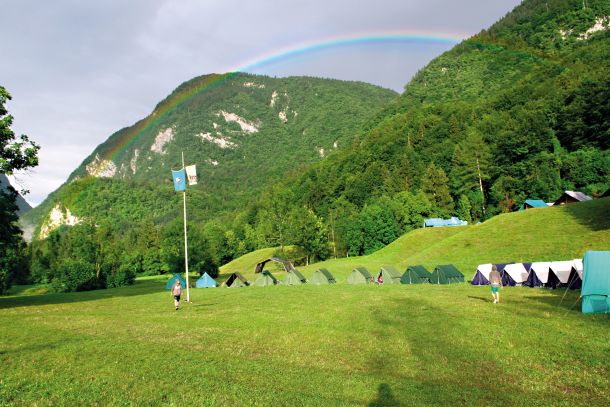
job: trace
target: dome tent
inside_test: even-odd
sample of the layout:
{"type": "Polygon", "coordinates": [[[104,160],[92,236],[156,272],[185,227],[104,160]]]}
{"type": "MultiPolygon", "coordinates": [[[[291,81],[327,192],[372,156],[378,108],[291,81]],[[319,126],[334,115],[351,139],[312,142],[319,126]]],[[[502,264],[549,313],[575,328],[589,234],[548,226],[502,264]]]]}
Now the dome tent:
{"type": "Polygon", "coordinates": [[[402,284],[415,284],[430,283],[431,273],[422,265],[408,266],[406,270],[402,276],[400,280],[402,284]]]}
{"type": "Polygon", "coordinates": [[[254,286],[264,287],[267,286],[273,286],[279,284],[279,282],[269,271],[265,270],[263,270],[260,274],[258,278],[251,284],[254,286]]]}
{"type": "Polygon", "coordinates": [[[310,280],[311,283],[317,285],[333,284],[337,283],[333,275],[325,268],[322,268],[315,271],[310,280]]]}
{"type": "Polygon", "coordinates": [[[165,289],[168,290],[172,289],[174,285],[176,280],[180,281],[180,285],[181,285],[183,289],[186,288],[186,282],[181,276],[179,273],[175,273],[166,284],[165,289]]]}
{"type": "Polygon", "coordinates": [[[365,267],[356,267],[352,272],[347,279],[348,284],[365,284],[373,282],[373,277],[365,267]]]}
{"type": "Polygon", "coordinates": [[[196,282],[195,285],[196,288],[213,288],[217,287],[217,282],[205,272],[204,273],[196,282]]]}
{"type": "Polygon", "coordinates": [[[438,265],[432,273],[431,278],[431,283],[436,284],[445,284],[464,283],[464,276],[455,266],[451,264],[445,265],[438,265]]]}
{"type": "Polygon", "coordinates": [[[400,284],[401,277],[401,273],[397,269],[392,266],[382,266],[379,271],[376,275],[374,281],[380,284],[400,284]]]}

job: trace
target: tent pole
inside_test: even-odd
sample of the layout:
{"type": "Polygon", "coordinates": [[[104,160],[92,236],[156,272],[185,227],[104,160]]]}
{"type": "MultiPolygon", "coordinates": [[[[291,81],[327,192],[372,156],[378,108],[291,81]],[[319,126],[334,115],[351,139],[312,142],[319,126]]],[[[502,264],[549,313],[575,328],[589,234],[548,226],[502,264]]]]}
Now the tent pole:
{"type": "MultiPolygon", "coordinates": [[[[183,192],[183,210],[184,232],[185,258],[186,283],[186,303],[190,303],[189,279],[188,256],[188,250],[187,229],[187,225],[186,202],[186,188],[183,192]]],[[[182,151],[182,162],[183,168],[185,168],[184,161],[184,154],[182,151]]]]}
{"type": "Polygon", "coordinates": [[[577,272],[575,272],[570,281],[558,306],[559,307],[562,303],[567,293],[574,281],[574,276],[577,275],[577,272]]]}

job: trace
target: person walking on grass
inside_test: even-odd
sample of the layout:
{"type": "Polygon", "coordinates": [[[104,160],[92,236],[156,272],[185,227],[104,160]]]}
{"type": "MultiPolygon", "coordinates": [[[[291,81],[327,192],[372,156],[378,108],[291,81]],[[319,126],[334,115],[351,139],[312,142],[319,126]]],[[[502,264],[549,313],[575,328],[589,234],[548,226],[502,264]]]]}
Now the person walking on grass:
{"type": "Polygon", "coordinates": [[[177,278],[173,287],[171,291],[173,296],[175,305],[175,309],[177,310],[179,309],[181,293],[182,293],[182,287],[179,280],[177,278]]]}
{"type": "Polygon", "coordinates": [[[496,265],[493,265],[491,271],[489,275],[489,279],[491,286],[491,292],[494,299],[494,304],[499,302],[500,299],[499,292],[502,282],[501,276],[497,269],[496,265]]]}

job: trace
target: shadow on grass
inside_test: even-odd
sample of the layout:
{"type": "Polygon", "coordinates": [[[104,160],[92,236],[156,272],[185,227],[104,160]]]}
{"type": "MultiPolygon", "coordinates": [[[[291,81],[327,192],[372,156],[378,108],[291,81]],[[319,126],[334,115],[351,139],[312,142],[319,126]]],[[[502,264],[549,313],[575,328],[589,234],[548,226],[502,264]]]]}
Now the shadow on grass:
{"type": "Polygon", "coordinates": [[[595,199],[591,201],[569,204],[565,205],[566,212],[580,224],[594,231],[610,229],[610,196],[609,198],[595,199]]]}
{"type": "Polygon", "coordinates": [[[450,306],[436,305],[432,302],[411,298],[395,302],[394,306],[386,307],[382,315],[376,313],[375,318],[379,325],[378,343],[389,344],[397,338],[407,342],[399,357],[380,351],[370,361],[370,370],[380,377],[388,377],[388,382],[380,385],[377,398],[369,406],[394,405],[514,405],[529,399],[540,400],[541,395],[532,394],[521,387],[518,392],[498,391],[498,388],[511,388],[519,381],[519,377],[505,368],[501,353],[492,345],[497,343],[490,325],[490,332],[476,332],[477,327],[470,326],[471,320],[464,322],[459,316],[460,312],[450,306]],[[390,391],[391,383],[394,391],[390,391]]]}
{"type": "Polygon", "coordinates": [[[468,298],[482,301],[487,303],[491,303],[493,302],[493,298],[492,300],[491,296],[488,298],[487,298],[475,296],[468,296],[468,298]]]}
{"type": "Polygon", "coordinates": [[[390,386],[386,383],[381,383],[378,388],[378,395],[376,399],[367,404],[367,407],[399,407],[404,405],[398,400],[395,397],[390,386]]]}
{"type": "Polygon", "coordinates": [[[18,307],[37,306],[81,302],[91,301],[119,297],[129,297],[152,294],[165,291],[165,281],[153,280],[148,281],[136,281],[134,285],[125,287],[80,292],[68,293],[58,293],[8,297],[0,297],[0,309],[18,307]]]}
{"type": "Polygon", "coordinates": [[[525,300],[537,302],[545,305],[545,308],[560,309],[567,311],[580,311],[580,306],[581,302],[580,297],[581,290],[567,290],[564,288],[552,289],[554,290],[543,288],[534,288],[531,290],[543,290],[544,295],[533,296],[535,295],[524,296],[523,299],[525,300]]]}

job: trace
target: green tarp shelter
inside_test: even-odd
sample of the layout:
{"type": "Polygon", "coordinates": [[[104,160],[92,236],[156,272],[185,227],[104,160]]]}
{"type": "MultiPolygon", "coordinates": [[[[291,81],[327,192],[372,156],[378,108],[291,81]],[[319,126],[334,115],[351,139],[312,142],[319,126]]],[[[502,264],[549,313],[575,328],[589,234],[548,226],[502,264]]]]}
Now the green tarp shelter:
{"type": "Polygon", "coordinates": [[[589,251],[585,253],[583,260],[583,272],[581,293],[582,301],[582,313],[610,313],[610,251],[589,251]]]}
{"type": "Polygon", "coordinates": [[[298,271],[298,270],[294,269],[287,273],[287,275],[283,282],[284,285],[298,285],[305,284],[307,281],[303,275],[298,271]]]}
{"type": "Polygon", "coordinates": [[[402,284],[415,284],[430,283],[432,276],[430,272],[422,265],[408,266],[406,270],[402,276],[400,280],[402,284]]]}
{"type": "Polygon", "coordinates": [[[380,270],[375,277],[375,282],[379,284],[400,284],[401,274],[397,269],[392,266],[382,266],[380,270]]]}
{"type": "Polygon", "coordinates": [[[316,270],[312,276],[310,280],[311,283],[317,285],[334,284],[337,282],[336,281],[334,277],[327,269],[323,268],[316,270]]]}
{"type": "Polygon", "coordinates": [[[176,279],[178,279],[183,289],[186,288],[186,282],[181,276],[179,273],[175,273],[172,277],[167,283],[165,287],[166,290],[170,290],[173,286],[175,283],[176,279]]]}
{"type": "Polygon", "coordinates": [[[253,286],[273,286],[279,284],[279,282],[269,271],[265,270],[260,273],[260,274],[258,278],[253,282],[253,286]]]}
{"type": "Polygon", "coordinates": [[[447,265],[438,265],[432,273],[430,279],[432,284],[443,284],[464,283],[464,276],[452,263],[447,265]]]}
{"type": "Polygon", "coordinates": [[[232,274],[231,275],[224,285],[228,287],[234,288],[245,287],[243,286],[248,286],[251,284],[238,272],[236,272],[232,274]]]}
{"type": "Polygon", "coordinates": [[[373,277],[366,268],[362,267],[356,267],[352,272],[347,279],[348,284],[365,284],[373,282],[373,277]]]}

